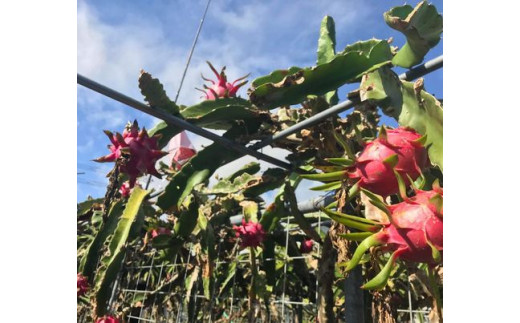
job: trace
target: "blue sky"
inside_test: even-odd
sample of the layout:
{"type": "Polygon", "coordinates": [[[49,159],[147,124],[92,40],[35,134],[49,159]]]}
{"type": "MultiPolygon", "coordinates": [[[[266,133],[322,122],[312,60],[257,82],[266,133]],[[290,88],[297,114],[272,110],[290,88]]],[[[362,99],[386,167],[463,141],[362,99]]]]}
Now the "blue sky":
{"type": "MultiPolygon", "coordinates": [[[[213,0],[211,4],[179,98],[178,103],[188,105],[199,102],[201,94],[193,89],[202,85],[201,73],[207,76],[212,75],[204,61],[209,60],[218,68],[227,65],[228,78],[233,79],[251,72],[250,80],[274,70],[291,66],[313,66],[316,60],[316,48],[321,19],[326,15],[332,16],[336,24],[337,51],[349,44],[374,37],[382,39],[393,37],[395,46],[402,46],[406,38],[385,24],[382,14],[390,8],[405,3],[401,1],[243,1],[213,0]]],[[[77,41],[78,73],[142,101],[137,85],[137,80],[140,69],[144,69],[162,81],[171,99],[175,97],[186,60],[207,1],[80,1],[78,3],[78,36],[77,41]]],[[[101,130],[121,131],[127,121],[137,119],[140,125],[150,129],[158,120],[77,85],[77,170],[86,174],[78,175],[77,198],[80,202],[88,196],[103,197],[107,181],[105,175],[113,165],[95,163],[90,160],[106,154],[108,140],[101,130]]],[[[439,98],[443,97],[442,69],[425,77],[425,89],[439,98]]],[[[253,158],[245,157],[217,171],[219,175],[225,175],[253,158]]],[[[209,141],[190,134],[190,138],[197,149],[202,145],[207,145],[209,141]]],[[[297,194],[300,199],[316,195],[306,190],[309,185],[302,185],[297,194]]],[[[263,152],[282,159],[285,153],[277,149],[264,148],[263,152]]],[[[425,58],[430,59],[442,54],[442,41],[425,58]]],[[[347,91],[354,88],[345,86],[340,92],[340,100],[344,100],[347,91]]],[[[431,1],[442,14],[442,1],[431,1]]],[[[162,186],[160,180],[153,182],[158,187],[162,186]]],[[[238,93],[245,97],[245,88],[238,93]]],[[[409,2],[413,6],[418,2],[409,2]]]]}

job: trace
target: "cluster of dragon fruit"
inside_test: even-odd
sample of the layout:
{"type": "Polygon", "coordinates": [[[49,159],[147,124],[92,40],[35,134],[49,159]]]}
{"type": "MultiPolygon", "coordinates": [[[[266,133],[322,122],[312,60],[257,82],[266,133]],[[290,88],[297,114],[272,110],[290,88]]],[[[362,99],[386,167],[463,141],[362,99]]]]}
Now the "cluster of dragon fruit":
{"type": "MultiPolygon", "coordinates": [[[[368,290],[379,290],[384,289],[393,274],[396,263],[426,264],[430,269],[442,264],[443,242],[443,190],[438,178],[426,176],[436,164],[429,154],[428,135],[409,126],[401,125],[396,128],[381,126],[370,140],[360,141],[357,135],[355,144],[349,145],[354,138],[346,132],[339,136],[333,127],[334,136],[316,126],[313,130],[316,134],[301,138],[293,156],[301,156],[313,149],[314,160],[309,163],[312,174],[301,174],[298,180],[305,179],[323,182],[321,187],[346,194],[341,203],[336,202],[321,209],[329,218],[347,228],[347,233],[341,237],[357,242],[346,266],[346,272],[366,262],[368,251],[375,264],[383,262],[382,266],[374,266],[375,274],[361,287],[368,290]],[[344,213],[349,203],[354,203],[358,211],[353,215],[344,213]],[[379,218],[371,218],[368,210],[376,208],[379,212],[379,218]],[[312,142],[329,147],[318,152],[312,146],[312,142]],[[328,162],[334,166],[319,167],[317,160],[328,162]],[[344,151],[338,152],[333,150],[341,146],[344,151]],[[352,152],[352,146],[356,146],[356,152],[352,152]],[[323,172],[316,173],[320,168],[323,172]]],[[[145,175],[161,178],[182,172],[185,167],[192,167],[189,162],[198,154],[183,131],[172,138],[173,145],[166,151],[161,150],[161,134],[149,132],[135,122],[127,124],[122,133],[104,130],[110,142],[108,155],[94,159],[98,162],[114,162],[114,170],[119,176],[117,200],[128,203],[132,200],[134,191],[142,188],[138,179],[145,175]],[[163,156],[172,155],[170,165],[157,167],[163,156]]],[[[257,210],[259,216],[244,216],[241,224],[226,228],[229,239],[242,250],[248,249],[251,256],[251,266],[255,265],[256,249],[263,249],[273,235],[270,222],[263,219],[266,213],[285,205],[272,203],[263,215],[257,210]]],[[[143,241],[159,245],[165,241],[178,241],[185,242],[193,230],[198,213],[188,214],[192,204],[198,204],[190,198],[165,211],[170,215],[175,214],[176,220],[166,223],[157,221],[148,226],[143,241]],[[187,218],[191,215],[191,221],[182,221],[183,216],[187,218]],[[180,228],[190,222],[192,227],[180,228]]],[[[238,90],[247,83],[247,75],[228,83],[224,66],[219,73],[212,64],[207,62],[217,80],[201,77],[209,84],[198,90],[204,92],[203,101],[215,101],[236,98],[238,90]]],[[[295,121],[316,109],[316,98],[305,101],[302,108],[291,117],[283,116],[290,108],[284,107],[271,116],[270,122],[278,127],[284,122],[295,121]]],[[[320,234],[314,235],[302,228],[305,235],[298,238],[298,253],[312,255],[316,245],[321,248],[320,234]]],[[[77,297],[85,300],[92,288],[88,278],[78,272],[77,279],[77,297]]],[[[95,318],[97,323],[123,321],[116,315],[101,311],[95,318]]],[[[292,85],[285,79],[273,86],[283,88],[292,85]]],[[[282,149],[294,143],[289,141],[279,144],[282,149]]],[[[257,105],[266,104],[259,99],[255,98],[257,105]]],[[[252,284],[257,273],[254,268],[252,284]]],[[[359,116],[358,110],[350,115],[359,116]]]]}
{"type": "Polygon", "coordinates": [[[360,243],[347,267],[349,271],[358,264],[363,254],[372,247],[377,247],[381,250],[391,252],[388,262],[378,275],[364,285],[364,289],[378,289],[385,285],[391,272],[392,266],[397,259],[426,264],[433,266],[440,263],[443,249],[443,190],[436,181],[431,190],[425,191],[413,186],[414,196],[407,196],[407,187],[415,182],[430,165],[427,150],[424,146],[425,138],[413,130],[402,127],[388,130],[382,127],[378,138],[366,144],[355,161],[345,158],[345,162],[353,164],[343,171],[316,175],[304,175],[304,177],[315,180],[324,180],[331,181],[343,179],[351,183],[350,195],[362,192],[370,197],[370,202],[383,211],[387,218],[385,222],[368,221],[364,219],[324,209],[323,211],[335,218],[342,217],[345,224],[359,231],[367,233],[366,238],[360,243]],[[389,206],[383,200],[395,194],[399,195],[401,202],[389,206]]]}

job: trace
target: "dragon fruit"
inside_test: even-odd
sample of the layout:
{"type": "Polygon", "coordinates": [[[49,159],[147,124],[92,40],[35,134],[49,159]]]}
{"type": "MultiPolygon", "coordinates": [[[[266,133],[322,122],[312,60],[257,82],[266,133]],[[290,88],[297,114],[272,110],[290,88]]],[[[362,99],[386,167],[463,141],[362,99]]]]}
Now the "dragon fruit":
{"type": "Polygon", "coordinates": [[[243,80],[249,76],[249,74],[237,79],[231,83],[227,82],[227,77],[225,73],[225,65],[219,74],[209,61],[207,63],[218,79],[216,81],[202,77],[206,82],[211,82],[212,86],[210,87],[204,84],[204,88],[206,91],[199,89],[196,90],[202,91],[205,95],[204,98],[207,100],[214,100],[218,98],[235,97],[237,92],[239,88],[247,83],[247,80],[236,84],[238,82],[243,80]]]}
{"type": "Polygon", "coordinates": [[[410,184],[408,176],[414,180],[418,178],[422,169],[426,168],[429,164],[427,152],[425,147],[420,142],[421,135],[410,129],[399,127],[400,128],[386,130],[386,134],[379,137],[373,141],[368,143],[357,159],[355,164],[347,169],[349,178],[359,182],[359,186],[379,195],[387,196],[398,192],[398,183],[394,171],[398,172],[403,178],[407,185],[410,184]]]}
{"type": "Polygon", "coordinates": [[[241,238],[240,246],[244,248],[245,247],[256,247],[260,245],[263,241],[265,237],[265,232],[262,227],[260,223],[250,221],[246,223],[244,219],[242,219],[242,226],[233,226],[233,228],[236,232],[236,236],[241,238]]]}
{"type": "Polygon", "coordinates": [[[149,137],[147,132],[144,128],[140,131],[136,120],[133,124],[128,123],[122,135],[119,133],[114,134],[108,130],[104,132],[109,138],[112,144],[108,147],[112,153],[94,160],[98,162],[113,162],[122,157],[129,157],[120,165],[120,171],[129,176],[129,188],[133,188],[138,177],[146,173],[153,175],[160,178],[160,175],[155,168],[155,164],[157,160],[168,153],[159,150],[157,142],[161,135],[149,137]]]}
{"type": "MultiPolygon", "coordinates": [[[[129,181],[125,181],[121,186],[119,190],[120,193],[123,198],[128,198],[132,192],[133,188],[130,187],[130,185],[129,181]]],[[[135,184],[134,187],[137,186],[142,188],[140,184],[135,184]]]]}
{"type": "Polygon", "coordinates": [[[87,278],[82,275],[83,274],[78,273],[77,276],[77,297],[83,296],[88,290],[89,286],[87,278]]]}
{"type": "Polygon", "coordinates": [[[158,227],[158,228],[151,231],[151,235],[153,239],[154,238],[160,235],[169,235],[171,234],[171,230],[167,228],[162,227],[158,227]]]}
{"type": "MultiPolygon", "coordinates": [[[[358,264],[362,256],[369,248],[378,246],[383,251],[393,252],[384,269],[363,287],[367,289],[375,289],[382,288],[388,279],[393,265],[397,259],[413,262],[434,265],[441,262],[443,246],[443,209],[442,205],[443,195],[443,189],[435,184],[431,191],[416,190],[416,196],[409,198],[405,198],[403,202],[393,205],[385,205],[372,199],[373,203],[378,203],[379,207],[386,210],[389,219],[388,223],[382,223],[378,226],[367,227],[367,231],[378,231],[363,240],[356,250],[346,269],[350,270],[358,264]]],[[[357,224],[358,230],[362,228],[357,224]]],[[[343,215],[347,217],[353,216],[343,215]]]]}
{"type": "Polygon", "coordinates": [[[96,320],[96,323],[120,323],[121,321],[119,319],[115,318],[114,317],[109,315],[104,315],[106,316],[101,317],[96,320]]]}
{"type": "Polygon", "coordinates": [[[313,241],[312,239],[308,239],[306,238],[301,244],[300,248],[300,252],[303,253],[309,253],[312,251],[313,245],[313,241]]]}
{"type": "Polygon", "coordinates": [[[130,185],[128,181],[127,181],[123,183],[120,188],[119,191],[120,192],[122,197],[124,198],[128,198],[130,195],[131,190],[130,185]]]}
{"type": "MultiPolygon", "coordinates": [[[[402,176],[406,185],[410,185],[410,178],[415,181],[421,174],[422,170],[430,166],[427,151],[423,144],[426,138],[417,133],[412,129],[408,128],[400,127],[396,129],[386,129],[382,127],[378,138],[366,144],[363,150],[357,158],[350,153],[350,157],[356,159],[355,161],[340,158],[344,163],[348,162],[349,166],[346,166],[345,170],[335,172],[318,174],[300,175],[304,178],[323,181],[335,181],[347,178],[353,183],[353,193],[362,188],[385,197],[399,192],[399,188],[397,176],[402,176]]],[[[336,159],[332,157],[331,161],[336,159]]]]}

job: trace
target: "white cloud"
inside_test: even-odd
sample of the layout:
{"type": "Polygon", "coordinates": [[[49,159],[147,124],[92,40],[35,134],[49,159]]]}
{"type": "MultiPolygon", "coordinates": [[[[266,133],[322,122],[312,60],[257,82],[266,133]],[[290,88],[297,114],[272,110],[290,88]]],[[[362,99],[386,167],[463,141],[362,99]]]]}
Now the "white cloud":
{"type": "MultiPolygon", "coordinates": [[[[367,5],[360,1],[342,1],[284,2],[268,0],[246,2],[216,1],[212,3],[179,98],[179,103],[189,105],[199,102],[201,93],[193,89],[202,86],[201,72],[207,77],[214,77],[204,61],[209,60],[219,69],[226,64],[228,79],[233,80],[248,73],[252,74],[250,80],[276,69],[295,65],[304,66],[314,65],[315,51],[321,18],[328,13],[335,16],[337,33],[346,36],[355,32],[359,22],[367,17],[367,5]]],[[[142,97],[137,86],[137,80],[140,69],[144,69],[161,80],[170,99],[174,99],[205,1],[187,3],[165,4],[161,12],[168,12],[152,19],[120,8],[108,13],[95,7],[90,3],[80,0],[78,4],[78,37],[77,41],[78,57],[78,73],[141,101],[142,97]]],[[[112,104],[111,100],[78,85],[78,120],[78,156],[98,146],[103,150],[108,142],[99,142],[103,138],[102,129],[116,130],[126,123],[133,115],[128,108],[123,109],[112,104]]],[[[222,176],[227,176],[245,163],[256,159],[252,157],[244,157],[221,168],[215,172],[222,176]]],[[[209,140],[190,134],[190,138],[197,149],[212,144],[209,140]]],[[[282,160],[288,152],[267,147],[262,152],[282,160]]],[[[150,129],[158,120],[150,116],[137,120],[150,129]]],[[[261,161],[262,169],[275,166],[261,161]]],[[[239,95],[245,96],[246,86],[239,91],[239,95]]],[[[339,50],[343,45],[338,43],[339,50]]]]}

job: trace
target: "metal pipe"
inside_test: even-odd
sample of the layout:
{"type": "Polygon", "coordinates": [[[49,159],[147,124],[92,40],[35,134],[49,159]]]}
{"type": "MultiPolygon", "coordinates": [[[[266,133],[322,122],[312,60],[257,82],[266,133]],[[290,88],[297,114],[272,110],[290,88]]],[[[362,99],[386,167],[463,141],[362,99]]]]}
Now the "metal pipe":
{"type": "MultiPolygon", "coordinates": [[[[256,150],[265,147],[278,140],[300,131],[304,129],[317,124],[330,117],[347,110],[360,102],[359,100],[354,99],[352,100],[347,100],[329,108],[276,134],[267,138],[260,142],[248,147],[256,150]]],[[[409,81],[434,71],[442,67],[443,65],[443,59],[442,55],[423,64],[413,68],[399,76],[400,79],[409,81]]]]}
{"type": "Polygon", "coordinates": [[[292,165],[272,157],[248,148],[244,146],[192,124],[180,118],[165,113],[160,110],[154,109],[134,99],[78,74],[77,75],[77,83],[90,89],[131,107],[147,114],[163,120],[170,125],[184,129],[211,140],[223,146],[223,147],[232,149],[244,155],[249,155],[286,169],[299,172],[299,169],[294,169],[292,165]]]}
{"type": "Polygon", "coordinates": [[[303,213],[308,213],[315,212],[320,210],[320,208],[324,208],[331,203],[335,201],[335,198],[333,194],[329,194],[298,203],[298,210],[303,213]]]}
{"type": "Polygon", "coordinates": [[[400,74],[399,77],[402,80],[409,81],[421,77],[443,67],[443,54],[437,57],[413,68],[404,73],[400,74]]]}
{"type": "Polygon", "coordinates": [[[187,61],[180,83],[174,102],[176,103],[178,99],[188,68],[196,45],[207,13],[211,0],[208,0],[206,6],[205,10],[202,17],[192,45],[187,61]]]}

